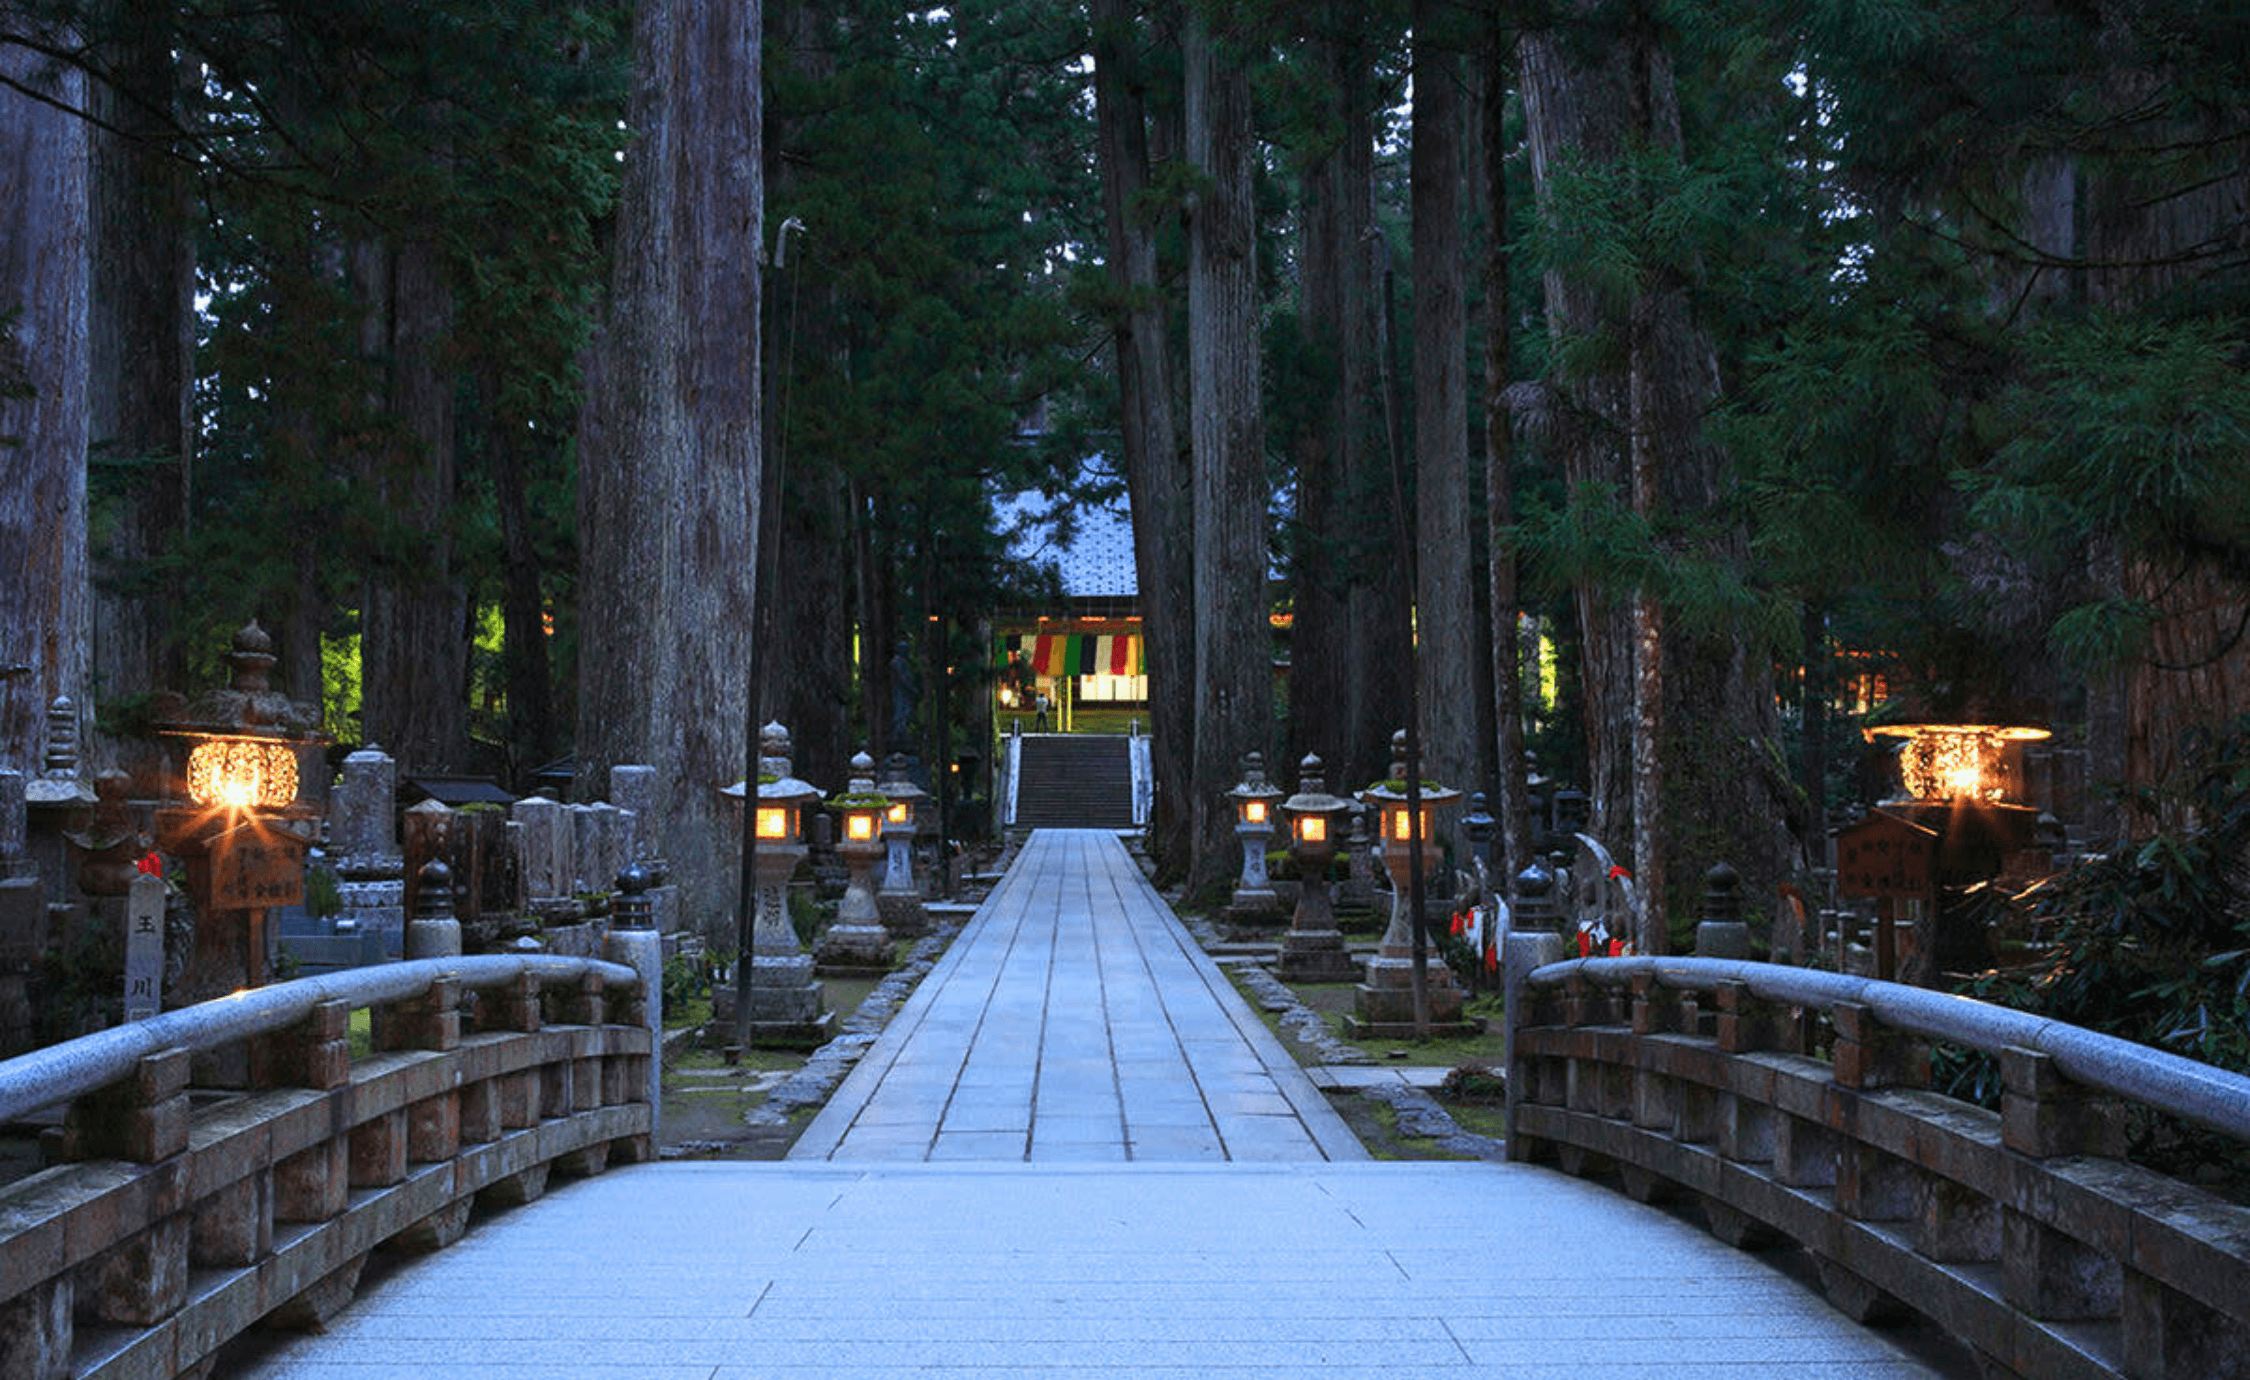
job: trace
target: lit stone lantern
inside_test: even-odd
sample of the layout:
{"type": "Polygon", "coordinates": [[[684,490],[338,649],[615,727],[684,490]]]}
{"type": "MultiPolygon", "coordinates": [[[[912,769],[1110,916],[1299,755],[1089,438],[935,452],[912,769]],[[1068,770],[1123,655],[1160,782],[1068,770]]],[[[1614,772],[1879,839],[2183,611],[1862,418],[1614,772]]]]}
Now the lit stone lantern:
{"type": "Polygon", "coordinates": [[[1243,848],[1242,871],[1227,911],[1231,919],[1263,922],[1279,914],[1279,898],[1273,890],[1266,867],[1266,848],[1274,833],[1273,806],[1285,794],[1267,782],[1261,753],[1253,751],[1243,757],[1243,778],[1227,795],[1235,804],[1237,819],[1235,828],[1243,848]]]}
{"type": "MultiPolygon", "coordinates": [[[[761,733],[761,769],[756,794],[755,898],[752,953],[749,965],[753,1043],[805,1048],[825,1042],[834,1016],[824,1009],[824,992],[816,977],[813,957],[803,951],[790,921],[787,904],[788,881],[809,852],[805,839],[805,812],[821,800],[823,792],[793,775],[789,731],[779,723],[769,723],[761,733]]],[[[724,790],[730,798],[745,795],[743,782],[724,790]]]]}
{"type": "Polygon", "coordinates": [[[1962,800],[2001,804],[2020,794],[2021,774],[2014,745],[2049,739],[2049,730],[2032,726],[1964,723],[1914,723],[1876,726],[1864,730],[1868,738],[1885,737],[1903,739],[1898,758],[1902,789],[1906,798],[1920,803],[1962,800]]]}
{"type": "Polygon", "coordinates": [[[1352,802],[1325,792],[1322,760],[1309,754],[1301,761],[1299,791],[1278,806],[1289,828],[1289,849],[1300,883],[1298,899],[1276,970],[1286,981],[1341,982],[1359,978],[1359,964],[1349,955],[1335,920],[1328,879],[1331,864],[1342,842],[1347,819],[1353,810],[1352,802]]]}
{"type": "Polygon", "coordinates": [[[312,810],[299,803],[302,754],[317,746],[318,711],[270,688],[269,673],[276,661],[273,640],[254,621],[236,632],[229,655],[231,681],[165,718],[159,732],[184,747],[184,760],[178,760],[177,787],[186,804],[160,810],[155,818],[158,847],[186,860],[197,913],[194,953],[176,988],[180,1003],[204,1000],[269,980],[269,912],[304,900],[304,860],[317,830],[312,810]]]}
{"type": "MultiPolygon", "coordinates": [[[[1395,761],[1391,778],[1371,786],[1358,795],[1376,820],[1381,856],[1393,888],[1392,915],[1376,956],[1367,965],[1366,978],[1357,989],[1351,1027],[1361,1037],[1404,1038],[1417,1033],[1413,1005],[1414,957],[1410,892],[1414,822],[1406,792],[1405,733],[1393,735],[1395,761]]],[[[1433,942],[1425,955],[1424,978],[1431,1034],[1450,1035],[1469,1031],[1461,1016],[1463,995],[1449,967],[1435,956],[1433,942]]],[[[1417,784],[1424,876],[1434,873],[1440,851],[1435,830],[1435,811],[1460,799],[1460,791],[1426,781],[1417,784]]]]}
{"type": "Polygon", "coordinates": [[[851,778],[846,793],[829,802],[842,818],[837,847],[847,866],[848,878],[835,921],[822,936],[814,958],[822,976],[880,976],[891,971],[892,941],[880,918],[874,895],[873,868],[886,851],[882,833],[893,802],[875,790],[873,758],[863,750],[850,759],[851,778]]]}
{"type": "Polygon", "coordinates": [[[887,850],[883,879],[875,901],[886,929],[895,937],[910,938],[927,933],[929,924],[915,867],[915,842],[919,834],[921,803],[929,797],[907,777],[907,759],[903,753],[891,753],[886,764],[887,775],[876,787],[890,802],[881,834],[887,850]]]}
{"type": "Polygon", "coordinates": [[[1999,722],[2003,715],[1971,709],[1960,722],[1922,721],[1868,727],[1866,737],[1902,739],[1898,751],[1900,794],[1836,833],[1839,895],[1875,901],[1877,913],[1864,962],[1876,978],[1933,981],[1944,971],[1979,971],[1995,960],[1987,926],[1973,913],[1946,909],[1944,895],[2015,869],[2038,848],[2039,811],[2024,802],[2023,746],[2052,736],[2045,728],[1999,722]]]}

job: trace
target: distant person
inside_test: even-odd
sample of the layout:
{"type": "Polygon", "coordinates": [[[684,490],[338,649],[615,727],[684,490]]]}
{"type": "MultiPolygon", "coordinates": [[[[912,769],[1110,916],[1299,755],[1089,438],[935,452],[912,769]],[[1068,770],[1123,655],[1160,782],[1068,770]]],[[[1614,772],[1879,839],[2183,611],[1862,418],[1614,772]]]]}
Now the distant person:
{"type": "Polygon", "coordinates": [[[1049,732],[1049,717],[1050,701],[1047,695],[1042,691],[1035,696],[1035,732],[1049,732]]]}

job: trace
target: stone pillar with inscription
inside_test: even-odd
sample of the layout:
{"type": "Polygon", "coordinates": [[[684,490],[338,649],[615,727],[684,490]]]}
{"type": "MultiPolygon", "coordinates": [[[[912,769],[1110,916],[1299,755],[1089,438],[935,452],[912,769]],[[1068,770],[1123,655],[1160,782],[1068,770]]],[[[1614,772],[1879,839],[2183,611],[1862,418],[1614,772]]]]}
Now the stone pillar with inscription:
{"type": "Polygon", "coordinates": [[[328,832],[330,861],[337,873],[340,908],[337,930],[378,934],[386,954],[400,952],[405,918],[404,858],[398,841],[395,804],[396,763],[378,747],[371,744],[346,756],[331,800],[328,832]]]}

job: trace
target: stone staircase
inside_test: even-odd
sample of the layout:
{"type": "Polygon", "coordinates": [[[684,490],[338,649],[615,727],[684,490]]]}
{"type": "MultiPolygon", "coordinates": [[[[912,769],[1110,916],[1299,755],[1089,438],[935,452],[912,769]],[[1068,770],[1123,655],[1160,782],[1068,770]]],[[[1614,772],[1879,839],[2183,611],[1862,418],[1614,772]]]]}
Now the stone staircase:
{"type": "Polygon", "coordinates": [[[1023,736],[1015,821],[1015,828],[1129,828],[1133,826],[1131,772],[1127,737],[1119,735],[1053,735],[1023,736]]]}

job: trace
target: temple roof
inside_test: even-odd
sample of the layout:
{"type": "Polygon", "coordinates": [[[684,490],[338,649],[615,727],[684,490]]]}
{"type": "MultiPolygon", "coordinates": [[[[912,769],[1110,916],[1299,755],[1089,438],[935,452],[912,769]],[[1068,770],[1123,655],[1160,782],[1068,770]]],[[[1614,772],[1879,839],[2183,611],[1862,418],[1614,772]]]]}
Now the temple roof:
{"type": "Polygon", "coordinates": [[[994,503],[996,523],[1010,538],[1010,555],[1020,560],[1056,565],[1066,595],[1073,599],[1135,597],[1138,589],[1129,509],[1121,497],[1115,504],[1097,506],[1052,499],[1035,492],[998,496],[994,503]]]}

